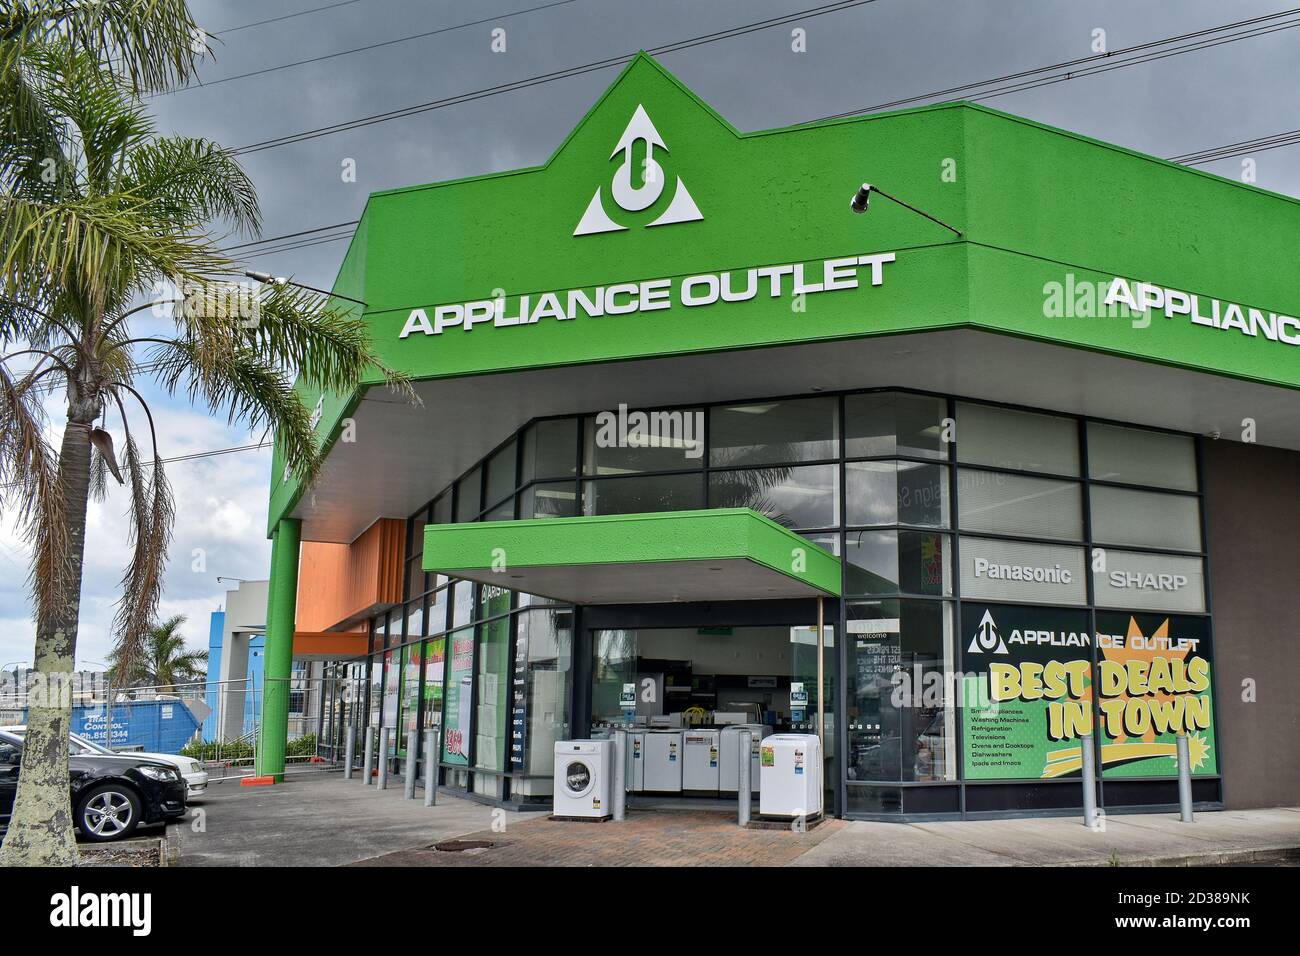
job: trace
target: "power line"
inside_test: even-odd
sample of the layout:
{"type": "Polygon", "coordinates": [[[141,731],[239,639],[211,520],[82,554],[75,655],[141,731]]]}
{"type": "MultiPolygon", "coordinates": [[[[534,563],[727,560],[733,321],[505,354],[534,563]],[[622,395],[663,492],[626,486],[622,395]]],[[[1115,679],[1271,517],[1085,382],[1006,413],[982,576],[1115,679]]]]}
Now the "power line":
{"type": "Polygon", "coordinates": [[[1118,50],[1060,62],[1005,75],[820,117],[812,122],[842,118],[906,106],[937,98],[978,100],[1133,65],[1187,52],[1193,52],[1241,39],[1246,39],[1300,26],[1300,19],[1279,25],[1273,22],[1300,13],[1300,7],[1275,13],[1151,41],[1118,50]],[[964,95],[998,83],[1013,83],[1011,86],[986,92],[973,97],[964,95]],[[1244,27],[1249,28],[1227,38],[1189,42],[1244,27]],[[1153,51],[1118,63],[1115,59],[1142,52],[1153,51]],[[1184,47],[1170,51],[1156,49],[1184,42],[1184,47]],[[1053,70],[1066,71],[1047,77],[1037,76],[1053,70]]]}
{"type": "MultiPolygon", "coordinates": [[[[511,92],[554,81],[626,64],[634,58],[635,54],[627,54],[489,87],[387,112],[369,115],[352,120],[254,143],[232,150],[237,155],[252,153],[390,121],[449,106],[468,102],[505,92],[511,92]]],[[[649,53],[657,55],[674,52],[751,33],[796,21],[842,11],[876,2],[876,0],[842,0],[837,2],[682,40],[650,49],[649,53]]]]}
{"type": "Polygon", "coordinates": [[[579,0],[553,0],[555,1],[521,10],[507,12],[494,16],[388,40],[247,72],[194,83],[161,92],[153,95],[165,96],[194,89],[205,89],[228,82],[272,73],[277,71],[320,62],[357,53],[371,51],[418,39],[422,39],[471,27],[500,21],[577,2],[579,0]]]}
{"type": "Polygon", "coordinates": [[[361,2],[361,0],[340,0],[340,2],[332,3],[289,14],[244,24],[218,31],[212,31],[213,36],[223,36],[247,29],[279,22],[361,2]]]}
{"type": "Polygon", "coordinates": [[[1255,152],[1261,152],[1293,145],[1300,143],[1300,130],[1293,130],[1192,152],[1168,158],[1172,161],[1191,166],[1200,165],[1223,159],[1255,152]]]}

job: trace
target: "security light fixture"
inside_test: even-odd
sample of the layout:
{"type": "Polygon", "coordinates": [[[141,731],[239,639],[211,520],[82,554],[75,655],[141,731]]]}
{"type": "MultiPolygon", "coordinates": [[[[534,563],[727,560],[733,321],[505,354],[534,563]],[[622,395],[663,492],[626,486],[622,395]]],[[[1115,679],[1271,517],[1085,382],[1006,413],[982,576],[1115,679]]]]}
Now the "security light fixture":
{"type": "Polygon", "coordinates": [[[851,201],[850,207],[855,214],[864,214],[869,210],[870,197],[873,192],[895,203],[904,207],[952,232],[960,238],[962,232],[947,223],[884,191],[874,184],[864,182],[859,188],[851,201]]]}
{"type": "Polygon", "coordinates": [[[335,298],[344,299],[367,307],[365,301],[331,291],[321,289],[291,280],[286,277],[280,277],[256,270],[245,270],[244,275],[258,282],[268,285],[277,286],[292,285],[310,291],[335,298]]]}

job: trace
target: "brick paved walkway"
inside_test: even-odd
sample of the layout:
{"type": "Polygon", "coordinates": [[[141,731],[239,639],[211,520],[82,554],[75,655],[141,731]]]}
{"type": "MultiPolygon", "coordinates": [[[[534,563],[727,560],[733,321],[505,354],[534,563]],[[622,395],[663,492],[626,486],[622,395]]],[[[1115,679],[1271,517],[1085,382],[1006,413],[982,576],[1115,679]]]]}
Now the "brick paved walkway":
{"type": "Polygon", "coordinates": [[[736,825],[734,815],[707,811],[673,811],[629,811],[625,822],[583,823],[505,814],[505,832],[486,830],[464,835],[458,839],[491,841],[494,847],[478,852],[441,852],[426,847],[387,854],[353,864],[359,866],[780,866],[790,863],[844,826],[843,821],[828,820],[805,834],[781,830],[742,830],[736,825]]]}

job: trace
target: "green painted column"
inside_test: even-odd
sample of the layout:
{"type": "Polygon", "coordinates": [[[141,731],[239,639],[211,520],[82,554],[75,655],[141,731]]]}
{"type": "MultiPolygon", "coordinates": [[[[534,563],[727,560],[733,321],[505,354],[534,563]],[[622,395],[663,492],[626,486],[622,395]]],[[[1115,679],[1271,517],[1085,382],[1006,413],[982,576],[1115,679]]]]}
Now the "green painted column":
{"type": "Polygon", "coordinates": [[[301,528],[301,520],[285,518],[279,521],[273,536],[268,601],[265,648],[263,706],[255,771],[258,776],[270,776],[280,783],[284,774],[293,640],[294,636],[301,528]]]}

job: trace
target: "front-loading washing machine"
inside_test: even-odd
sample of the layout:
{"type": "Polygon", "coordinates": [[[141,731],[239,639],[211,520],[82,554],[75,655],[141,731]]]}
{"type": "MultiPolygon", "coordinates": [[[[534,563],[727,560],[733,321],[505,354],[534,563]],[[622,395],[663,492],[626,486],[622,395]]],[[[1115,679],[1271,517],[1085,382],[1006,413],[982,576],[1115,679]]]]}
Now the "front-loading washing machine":
{"type": "Polygon", "coordinates": [[[606,739],[588,739],[556,742],[554,749],[554,799],[553,812],[556,817],[606,819],[612,817],[611,792],[613,773],[613,741],[606,739]]]}

